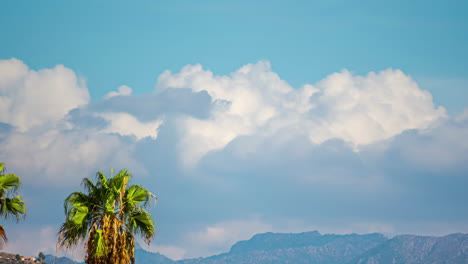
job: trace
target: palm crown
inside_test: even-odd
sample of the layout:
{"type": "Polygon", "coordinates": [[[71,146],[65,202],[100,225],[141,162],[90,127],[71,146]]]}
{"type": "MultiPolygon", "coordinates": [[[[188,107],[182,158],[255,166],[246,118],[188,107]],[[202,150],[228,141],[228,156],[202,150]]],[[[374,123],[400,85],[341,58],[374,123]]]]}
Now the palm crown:
{"type": "MultiPolygon", "coordinates": [[[[17,192],[21,185],[21,178],[14,174],[8,174],[4,173],[5,165],[4,163],[0,163],[0,216],[5,219],[12,217],[16,218],[16,220],[19,220],[21,216],[26,214],[26,207],[24,201],[20,196],[16,196],[17,192]],[[15,197],[10,198],[10,195],[15,197]]],[[[8,240],[4,229],[2,225],[0,225],[0,248],[2,248],[4,243],[8,240]]]]}
{"type": "Polygon", "coordinates": [[[58,243],[60,247],[71,248],[82,242],[86,242],[86,263],[100,264],[109,263],[126,264],[135,262],[134,255],[134,234],[140,234],[148,244],[154,235],[155,229],[152,217],[145,209],[149,202],[156,199],[153,194],[140,185],[128,185],[132,175],[125,169],[108,179],[102,172],[97,172],[96,183],[87,178],[83,180],[83,185],[87,193],[79,192],[73,192],[66,199],[64,204],[66,219],[59,232],[59,239],[58,243]]]}

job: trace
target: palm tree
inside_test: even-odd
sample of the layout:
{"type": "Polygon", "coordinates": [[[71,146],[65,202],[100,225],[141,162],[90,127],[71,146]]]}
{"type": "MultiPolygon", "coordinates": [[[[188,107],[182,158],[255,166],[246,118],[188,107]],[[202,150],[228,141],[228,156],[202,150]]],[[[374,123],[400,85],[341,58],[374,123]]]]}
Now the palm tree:
{"type": "MultiPolygon", "coordinates": [[[[0,162],[0,216],[5,219],[9,219],[11,217],[15,217],[17,221],[26,214],[26,207],[23,199],[19,196],[15,196],[17,193],[21,185],[21,179],[17,175],[13,174],[5,174],[5,164],[0,162]],[[10,198],[10,195],[14,196],[13,198],[10,198]]],[[[3,248],[4,245],[8,240],[5,230],[1,224],[0,227],[0,248],[3,248]]]]}
{"type": "Polygon", "coordinates": [[[145,210],[151,200],[157,200],[153,194],[140,185],[129,185],[132,175],[125,169],[109,178],[101,172],[97,172],[96,183],[85,177],[82,184],[87,193],[73,192],[66,198],[64,204],[66,219],[59,231],[58,247],[68,249],[74,247],[81,242],[85,242],[85,262],[89,264],[106,264],[110,263],[121,264],[135,263],[134,254],[134,233],[142,236],[146,243],[150,243],[155,233],[154,222],[149,212],[145,210]]]}
{"type": "Polygon", "coordinates": [[[43,261],[46,257],[43,252],[39,252],[38,257],[39,262],[42,263],[43,263],[43,261]]]}

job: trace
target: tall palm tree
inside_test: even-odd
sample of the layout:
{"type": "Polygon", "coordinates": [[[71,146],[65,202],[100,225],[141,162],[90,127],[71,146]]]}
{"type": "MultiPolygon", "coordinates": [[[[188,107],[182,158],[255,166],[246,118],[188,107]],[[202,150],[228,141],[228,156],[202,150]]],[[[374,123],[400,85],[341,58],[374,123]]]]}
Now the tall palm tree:
{"type": "MultiPolygon", "coordinates": [[[[19,196],[15,196],[17,193],[21,185],[21,178],[14,174],[5,174],[5,164],[0,162],[0,216],[5,219],[9,219],[10,217],[14,217],[18,221],[20,217],[26,215],[26,207],[23,199],[19,196]],[[14,196],[14,197],[10,198],[10,196],[14,196]]],[[[3,248],[4,245],[8,240],[5,230],[1,224],[0,227],[0,248],[3,248]]]]}
{"type": "Polygon", "coordinates": [[[89,264],[106,264],[110,263],[121,264],[135,263],[134,254],[134,234],[140,234],[149,245],[155,233],[154,222],[149,212],[145,210],[151,200],[157,200],[153,194],[140,185],[129,185],[132,175],[125,169],[109,178],[99,171],[96,176],[96,183],[86,177],[82,183],[86,193],[73,191],[65,200],[64,204],[66,219],[59,231],[58,244],[59,248],[72,248],[81,242],[85,242],[86,257],[85,262],[89,264]]]}

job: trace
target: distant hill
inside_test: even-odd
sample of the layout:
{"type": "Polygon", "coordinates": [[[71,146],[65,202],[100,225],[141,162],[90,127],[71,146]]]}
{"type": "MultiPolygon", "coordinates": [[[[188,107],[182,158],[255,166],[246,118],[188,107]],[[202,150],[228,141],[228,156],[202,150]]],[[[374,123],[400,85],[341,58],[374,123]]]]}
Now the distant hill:
{"type": "Polygon", "coordinates": [[[246,241],[241,241],[232,246],[231,250],[227,253],[205,258],[192,259],[177,261],[177,264],[309,264],[443,264],[468,264],[468,234],[454,234],[441,237],[416,236],[412,235],[403,235],[388,239],[380,234],[356,235],[336,235],[330,234],[322,235],[316,231],[298,234],[279,234],[271,233],[259,234],[246,241]]]}
{"type": "Polygon", "coordinates": [[[72,260],[66,257],[58,257],[48,254],[44,260],[45,263],[50,264],[77,264],[78,262],[72,260]]]}
{"type": "MultiPolygon", "coordinates": [[[[175,262],[174,261],[158,253],[149,252],[144,250],[140,247],[136,245],[135,252],[136,263],[140,263],[163,264],[172,264],[175,262]]],[[[70,259],[66,257],[56,257],[52,255],[46,255],[46,259],[43,261],[49,264],[85,264],[83,263],[79,263],[70,259]]]]}
{"type": "Polygon", "coordinates": [[[367,251],[380,245],[387,240],[383,235],[379,234],[358,235],[354,234],[348,235],[321,235],[316,231],[297,234],[278,234],[270,233],[255,235],[252,239],[236,243],[228,253],[205,258],[178,261],[179,264],[237,264],[250,263],[263,264],[284,263],[307,264],[321,263],[332,264],[341,264],[346,263],[359,256],[367,251]]]}
{"type": "Polygon", "coordinates": [[[136,248],[135,251],[135,255],[136,263],[139,264],[149,263],[154,264],[171,264],[175,263],[174,261],[161,254],[157,253],[149,252],[141,248],[136,248]]]}
{"type": "Polygon", "coordinates": [[[468,234],[453,234],[442,237],[435,237],[406,235],[398,236],[367,252],[352,262],[351,264],[373,264],[394,263],[417,264],[429,263],[458,264],[468,263],[468,234]]]}

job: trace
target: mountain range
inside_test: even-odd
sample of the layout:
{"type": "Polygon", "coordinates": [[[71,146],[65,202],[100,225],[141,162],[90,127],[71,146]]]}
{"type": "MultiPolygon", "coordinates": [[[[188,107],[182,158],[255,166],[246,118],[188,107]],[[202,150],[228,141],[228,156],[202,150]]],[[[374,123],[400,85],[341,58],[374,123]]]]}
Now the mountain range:
{"type": "MultiPolygon", "coordinates": [[[[135,250],[137,264],[401,264],[468,264],[468,234],[453,234],[440,237],[429,236],[401,235],[388,239],[384,235],[376,233],[362,235],[354,234],[343,235],[329,234],[322,235],[316,231],[293,234],[289,233],[269,233],[257,234],[248,240],[238,242],[232,246],[229,252],[204,258],[187,259],[175,261],[160,254],[147,251],[137,246],[135,250]]],[[[60,258],[55,260],[55,264],[75,264],[77,263],[66,258],[60,258]]],[[[48,262],[46,258],[46,263],[53,264],[53,262],[48,262]]]]}

